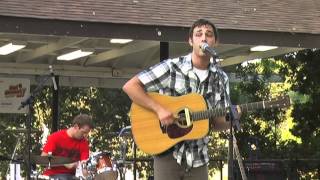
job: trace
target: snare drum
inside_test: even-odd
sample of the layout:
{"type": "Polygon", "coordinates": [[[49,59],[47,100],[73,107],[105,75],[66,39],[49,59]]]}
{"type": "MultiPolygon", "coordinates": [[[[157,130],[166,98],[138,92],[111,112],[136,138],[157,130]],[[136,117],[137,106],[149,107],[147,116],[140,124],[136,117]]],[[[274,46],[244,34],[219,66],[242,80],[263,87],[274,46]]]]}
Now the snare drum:
{"type": "Polygon", "coordinates": [[[107,171],[100,174],[97,174],[94,179],[97,180],[117,180],[117,178],[118,174],[117,171],[107,171]]]}
{"type": "Polygon", "coordinates": [[[110,153],[101,153],[96,155],[97,163],[96,167],[97,169],[97,173],[100,174],[107,171],[112,171],[113,169],[112,163],[110,155],[110,153]]]}
{"type": "Polygon", "coordinates": [[[89,171],[94,172],[94,179],[97,180],[116,180],[118,175],[118,174],[115,167],[113,165],[111,157],[111,153],[107,152],[98,152],[94,153],[90,156],[87,167],[89,171]]]}

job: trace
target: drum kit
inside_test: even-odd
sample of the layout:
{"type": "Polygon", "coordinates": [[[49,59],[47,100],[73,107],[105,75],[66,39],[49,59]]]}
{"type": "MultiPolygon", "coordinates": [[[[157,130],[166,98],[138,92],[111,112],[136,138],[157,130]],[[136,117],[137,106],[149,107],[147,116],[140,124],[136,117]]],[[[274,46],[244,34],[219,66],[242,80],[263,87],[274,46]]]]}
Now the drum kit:
{"type": "MultiPolygon", "coordinates": [[[[124,180],[124,176],[123,171],[125,160],[126,143],[122,143],[120,146],[121,156],[118,161],[113,159],[110,152],[94,152],[90,154],[88,160],[82,163],[79,162],[74,179],[97,180],[118,180],[116,179],[124,180]],[[82,170],[86,170],[86,176],[83,175],[82,170]],[[80,167],[81,171],[77,171],[80,167]]],[[[36,165],[43,166],[47,168],[58,166],[63,166],[64,164],[75,163],[71,158],[66,157],[49,155],[50,156],[45,156],[35,155],[31,154],[30,158],[31,164],[36,165]]],[[[30,175],[32,179],[40,180],[49,179],[49,177],[43,175],[36,171],[32,171],[30,175]]],[[[120,131],[119,137],[123,135],[126,136],[131,133],[120,131]]],[[[127,126],[125,130],[131,130],[127,126]]]]}
{"type": "Polygon", "coordinates": [[[113,180],[117,179],[118,173],[116,163],[113,163],[111,157],[111,153],[101,152],[96,152],[98,153],[93,153],[90,157],[87,163],[87,168],[89,179],[104,180],[113,180]]]}
{"type": "MultiPolygon", "coordinates": [[[[95,152],[97,153],[92,153],[86,163],[78,166],[77,171],[79,168],[87,171],[87,176],[85,176],[80,172],[76,171],[76,175],[75,175],[74,179],[78,179],[83,180],[81,179],[92,180],[116,180],[118,176],[118,170],[115,163],[113,162],[116,162],[111,159],[111,153],[99,152],[95,152]]],[[[46,156],[32,155],[31,158],[31,163],[34,164],[40,165],[49,168],[57,166],[62,166],[65,164],[73,163],[72,159],[66,157],[56,156],[46,156]]],[[[39,174],[36,171],[31,174],[32,179],[42,180],[45,179],[49,179],[49,177],[39,174]]]]}

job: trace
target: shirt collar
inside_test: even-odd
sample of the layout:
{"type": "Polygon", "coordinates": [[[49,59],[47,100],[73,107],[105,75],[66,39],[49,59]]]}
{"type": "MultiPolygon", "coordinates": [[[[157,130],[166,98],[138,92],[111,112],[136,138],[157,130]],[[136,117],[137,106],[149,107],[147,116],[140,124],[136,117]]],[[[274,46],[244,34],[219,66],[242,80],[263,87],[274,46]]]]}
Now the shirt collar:
{"type": "MultiPolygon", "coordinates": [[[[188,71],[192,70],[193,67],[192,62],[192,55],[190,52],[188,55],[184,56],[184,63],[182,65],[182,69],[181,67],[182,73],[183,71],[186,75],[188,72],[188,71]]],[[[213,58],[211,57],[210,59],[209,70],[213,72],[216,72],[217,71],[217,67],[216,66],[213,62],[213,58]]]]}

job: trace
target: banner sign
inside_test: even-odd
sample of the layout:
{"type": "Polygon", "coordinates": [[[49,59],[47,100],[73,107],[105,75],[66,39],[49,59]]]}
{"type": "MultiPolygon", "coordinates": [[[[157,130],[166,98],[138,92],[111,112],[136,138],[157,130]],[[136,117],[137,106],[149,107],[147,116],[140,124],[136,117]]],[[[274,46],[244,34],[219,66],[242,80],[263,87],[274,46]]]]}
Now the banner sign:
{"type": "Polygon", "coordinates": [[[20,107],[22,101],[23,101],[29,97],[30,93],[30,81],[29,79],[15,78],[4,78],[0,77],[0,113],[27,113],[28,109],[27,106],[19,110],[18,108],[20,107]]]}

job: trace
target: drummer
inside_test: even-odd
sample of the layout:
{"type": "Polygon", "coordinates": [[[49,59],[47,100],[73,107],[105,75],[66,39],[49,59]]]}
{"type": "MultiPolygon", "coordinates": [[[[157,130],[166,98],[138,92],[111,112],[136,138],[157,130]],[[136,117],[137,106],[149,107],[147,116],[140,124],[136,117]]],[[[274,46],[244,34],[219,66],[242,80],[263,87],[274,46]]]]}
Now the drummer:
{"type": "MultiPolygon", "coordinates": [[[[93,127],[92,116],[85,114],[81,114],[74,117],[71,127],[53,133],[53,134],[49,135],[47,141],[42,150],[41,156],[47,156],[50,154],[53,156],[59,156],[71,158],[73,161],[73,163],[61,165],[62,166],[57,166],[53,164],[51,168],[47,168],[44,172],[44,175],[48,176],[52,179],[65,180],[73,179],[75,175],[75,170],[80,165],[85,164],[89,157],[89,146],[87,138],[89,133],[93,127]]],[[[84,167],[83,174],[88,175],[84,167]]]]}

